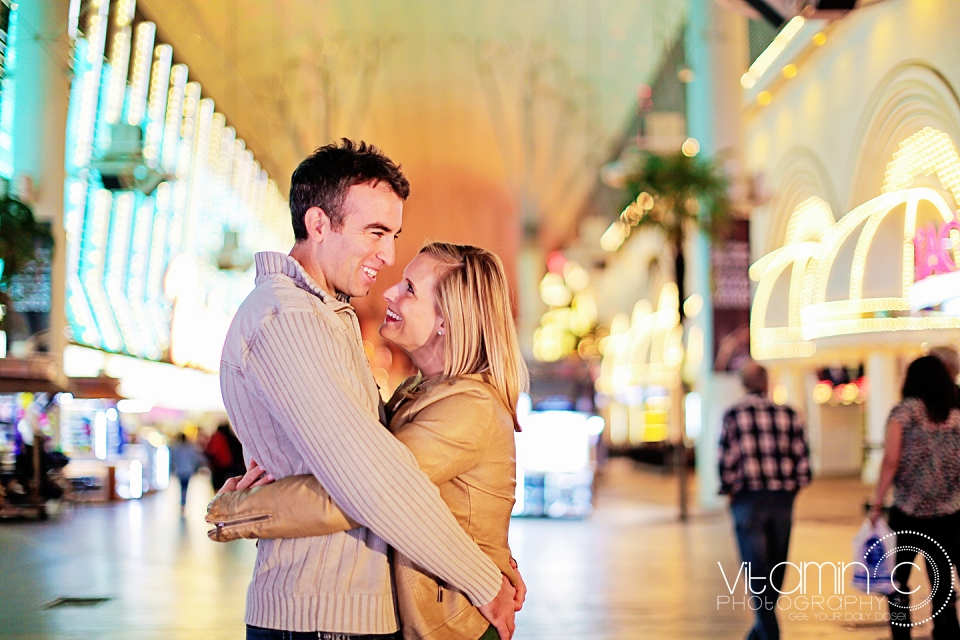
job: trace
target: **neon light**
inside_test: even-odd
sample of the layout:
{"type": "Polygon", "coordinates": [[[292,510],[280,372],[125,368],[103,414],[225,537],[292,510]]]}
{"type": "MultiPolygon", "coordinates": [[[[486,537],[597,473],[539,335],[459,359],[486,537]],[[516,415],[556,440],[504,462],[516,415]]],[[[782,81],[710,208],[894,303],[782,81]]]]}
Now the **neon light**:
{"type": "Polygon", "coordinates": [[[129,125],[140,125],[146,112],[147,106],[147,92],[151,61],[156,29],[154,23],[144,22],[137,26],[135,51],[133,64],[127,120],[129,125]]]}
{"type": "Polygon", "coordinates": [[[944,280],[940,287],[922,287],[915,295],[913,290],[926,279],[939,279],[957,270],[956,248],[960,235],[960,224],[953,209],[937,189],[911,186],[915,177],[934,173],[956,201],[960,196],[960,156],[949,137],[928,127],[904,141],[887,168],[881,195],[854,209],[833,224],[829,207],[820,199],[810,199],[797,207],[789,223],[785,246],[766,255],[751,266],[750,277],[759,282],[751,314],[751,349],[756,359],[808,357],[816,351],[815,340],[835,336],[881,332],[960,328],[960,317],[945,314],[908,317],[909,312],[941,304],[954,297],[957,287],[944,280]],[[864,283],[871,246],[885,218],[895,212],[903,212],[902,243],[899,294],[865,298],[864,283]],[[782,327],[767,327],[770,298],[787,268],[791,268],[788,296],[788,323],[782,327]],[[853,240],[851,236],[858,228],[849,275],[834,267],[841,250],[853,240]],[[828,285],[839,277],[849,277],[846,300],[827,300],[828,285]],[[928,222],[916,228],[920,204],[933,211],[940,224],[928,222]]]}

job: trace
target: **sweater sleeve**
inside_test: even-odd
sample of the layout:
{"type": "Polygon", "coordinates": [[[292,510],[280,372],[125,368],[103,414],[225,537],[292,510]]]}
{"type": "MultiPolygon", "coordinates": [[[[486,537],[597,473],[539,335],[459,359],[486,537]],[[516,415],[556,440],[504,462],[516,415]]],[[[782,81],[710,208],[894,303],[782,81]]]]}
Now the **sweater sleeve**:
{"type": "Polygon", "coordinates": [[[298,310],[279,313],[265,319],[245,358],[243,371],[257,383],[265,403],[274,411],[309,468],[346,514],[374,531],[389,544],[447,582],[461,589],[476,606],[495,599],[501,584],[500,571],[467,536],[440,498],[439,491],[417,466],[412,454],[364,409],[358,390],[363,384],[345,364],[352,359],[345,336],[335,335],[339,330],[312,313],[298,310]]]}

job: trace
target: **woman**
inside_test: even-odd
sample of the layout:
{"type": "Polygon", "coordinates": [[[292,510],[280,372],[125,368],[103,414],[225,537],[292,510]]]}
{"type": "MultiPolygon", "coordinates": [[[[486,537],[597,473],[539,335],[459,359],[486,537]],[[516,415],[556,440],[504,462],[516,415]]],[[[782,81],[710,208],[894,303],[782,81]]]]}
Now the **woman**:
{"type": "Polygon", "coordinates": [[[956,388],[943,363],[937,357],[927,356],[916,359],[908,368],[902,391],[902,401],[894,407],[888,419],[884,458],[870,519],[874,524],[879,519],[886,492],[892,483],[894,490],[894,502],[889,519],[890,528],[898,533],[894,577],[899,590],[889,597],[890,616],[894,639],[910,639],[911,619],[907,585],[913,561],[919,549],[924,553],[931,584],[938,583],[932,598],[934,639],[960,639],[951,564],[956,567],[960,549],[960,410],[956,406],[956,388]]]}
{"type": "MultiPolygon", "coordinates": [[[[402,384],[387,405],[390,429],[414,454],[422,468],[439,487],[442,498],[463,527],[518,589],[518,610],[525,591],[509,552],[507,536],[515,489],[515,434],[517,397],[527,387],[528,376],[519,348],[509,303],[509,293],[502,264],[494,254],[475,247],[434,242],[424,247],[405,269],[403,280],[385,292],[388,308],[379,334],[406,352],[420,373],[402,384]]],[[[338,510],[313,475],[288,477],[250,492],[221,493],[211,504],[207,520],[217,525],[210,537],[223,541],[240,537],[289,538],[322,535],[359,526],[338,510]]],[[[394,564],[400,620],[405,638],[481,640],[498,637],[496,632],[460,592],[443,584],[397,553],[394,564]]],[[[240,483],[232,481],[224,489],[250,486],[262,471],[253,467],[240,483]]]]}

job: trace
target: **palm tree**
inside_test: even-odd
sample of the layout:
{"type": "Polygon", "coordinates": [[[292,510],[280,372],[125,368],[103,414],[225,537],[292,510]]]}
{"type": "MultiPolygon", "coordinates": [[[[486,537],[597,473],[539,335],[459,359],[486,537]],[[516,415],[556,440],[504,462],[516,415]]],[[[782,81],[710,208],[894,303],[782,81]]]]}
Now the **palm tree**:
{"type": "Polygon", "coordinates": [[[730,216],[730,204],[727,192],[728,182],[721,169],[712,162],[681,154],[665,155],[646,153],[640,157],[634,170],[627,175],[625,187],[628,195],[620,223],[632,226],[653,226],[660,228],[668,242],[674,247],[675,275],[679,293],[681,319],[683,314],[685,262],[683,248],[687,234],[697,226],[714,238],[730,216]]]}

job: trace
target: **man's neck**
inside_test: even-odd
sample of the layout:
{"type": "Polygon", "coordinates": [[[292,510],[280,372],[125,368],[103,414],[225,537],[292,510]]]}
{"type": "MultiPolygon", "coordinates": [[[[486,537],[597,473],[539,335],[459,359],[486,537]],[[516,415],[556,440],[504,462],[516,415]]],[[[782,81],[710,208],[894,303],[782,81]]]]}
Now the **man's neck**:
{"type": "Polygon", "coordinates": [[[332,290],[329,285],[322,269],[314,254],[309,250],[307,242],[298,242],[292,248],[289,255],[300,264],[306,274],[310,276],[323,291],[332,297],[338,297],[337,292],[332,290]]]}

